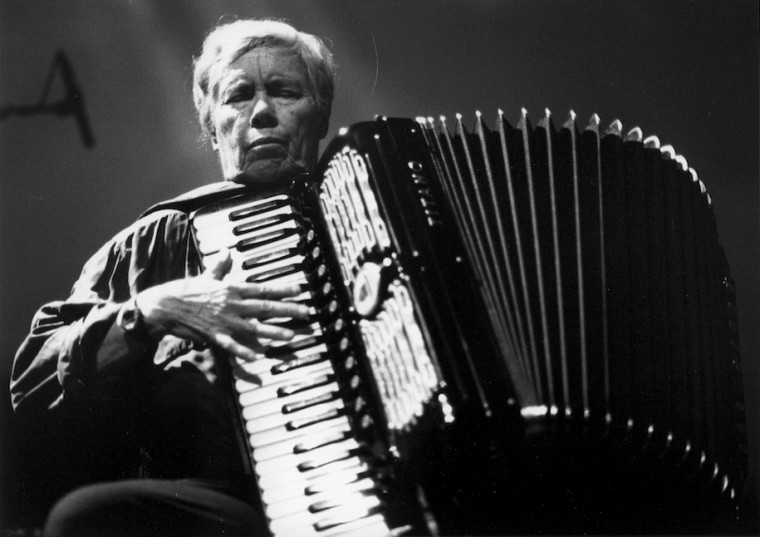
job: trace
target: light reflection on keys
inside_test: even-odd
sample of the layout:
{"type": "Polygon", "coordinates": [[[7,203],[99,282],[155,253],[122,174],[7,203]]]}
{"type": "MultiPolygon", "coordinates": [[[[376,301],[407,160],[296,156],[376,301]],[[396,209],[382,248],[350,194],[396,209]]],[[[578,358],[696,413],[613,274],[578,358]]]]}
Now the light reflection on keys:
{"type": "MultiPolygon", "coordinates": [[[[309,375],[332,370],[331,364],[326,359],[279,375],[271,374],[270,367],[264,368],[258,368],[259,364],[285,363],[287,360],[263,359],[236,366],[232,369],[236,379],[235,383],[237,392],[241,394],[254,389],[259,393],[251,393],[243,404],[269,398],[276,397],[276,388],[300,378],[301,374],[309,375]]],[[[309,352],[310,357],[314,348],[302,350],[302,354],[309,352]]],[[[326,345],[319,345],[318,348],[326,348],[326,345]]]]}
{"type": "Polygon", "coordinates": [[[353,494],[374,491],[377,485],[373,479],[367,478],[359,478],[352,472],[349,478],[351,481],[346,484],[335,483],[335,485],[326,491],[307,496],[303,496],[303,490],[298,490],[299,493],[283,498],[278,502],[270,501],[268,515],[274,519],[295,514],[301,511],[308,511],[311,505],[319,505],[321,501],[326,505],[331,503],[337,506],[346,502],[353,494]]]}
{"type": "Polygon", "coordinates": [[[267,497],[271,494],[276,498],[292,491],[297,486],[300,490],[300,494],[305,494],[306,488],[310,483],[317,482],[324,477],[340,471],[349,471],[356,472],[356,475],[365,472],[369,469],[366,463],[355,457],[351,457],[338,460],[334,462],[305,473],[299,471],[287,472],[282,475],[271,474],[259,476],[259,483],[261,490],[262,498],[267,497]]]}
{"type": "Polygon", "coordinates": [[[314,264],[321,254],[319,246],[301,246],[304,233],[300,218],[285,195],[262,200],[240,202],[233,200],[219,203],[225,208],[196,214],[194,223],[201,253],[208,259],[224,247],[230,250],[233,265],[225,280],[295,284],[302,286],[303,292],[287,300],[309,305],[312,319],[308,324],[293,323],[290,319],[271,319],[266,322],[288,325],[296,331],[295,337],[287,342],[261,340],[265,350],[256,361],[247,361],[231,356],[233,379],[249,441],[255,471],[271,533],[276,536],[295,535],[333,536],[346,535],[390,535],[382,510],[376,477],[362,454],[364,449],[355,439],[335,371],[327,353],[331,352],[332,327],[326,334],[317,319],[317,311],[328,307],[331,286],[327,280],[319,286],[328,303],[318,307],[308,286],[307,269],[324,278],[325,267],[314,264]]]}
{"type": "Polygon", "coordinates": [[[338,430],[350,433],[350,423],[347,417],[343,416],[337,419],[314,424],[307,429],[300,431],[289,431],[285,429],[281,429],[270,431],[265,435],[251,435],[249,441],[252,447],[256,449],[266,445],[271,451],[282,454],[284,449],[280,447],[273,447],[283,442],[290,442],[290,447],[283,452],[292,454],[296,445],[301,442],[304,436],[316,435],[317,438],[322,438],[322,435],[329,434],[331,431],[338,430]]]}

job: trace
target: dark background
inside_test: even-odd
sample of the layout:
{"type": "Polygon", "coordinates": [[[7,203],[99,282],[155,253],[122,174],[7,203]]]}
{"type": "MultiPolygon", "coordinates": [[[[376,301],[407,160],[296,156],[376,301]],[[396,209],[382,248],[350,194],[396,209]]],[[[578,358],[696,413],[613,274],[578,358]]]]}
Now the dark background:
{"type": "MultiPolygon", "coordinates": [[[[669,1],[402,1],[169,1],[3,0],[0,10],[0,106],[38,102],[56,50],[65,49],[83,91],[97,144],[85,150],[73,117],[10,117],[0,124],[0,383],[7,385],[12,359],[35,310],[45,301],[66,297],[85,259],[150,204],[220,178],[214,153],[200,143],[191,97],[191,56],[197,53],[206,31],[224,15],[284,17],[300,29],[326,37],[335,53],[339,74],[330,139],[339,127],[380,114],[402,116],[464,114],[469,121],[478,109],[491,121],[500,106],[514,122],[524,106],[536,123],[547,106],[560,124],[572,107],[581,122],[598,112],[604,125],[619,117],[626,129],[637,125],[675,147],[699,173],[713,199],[721,238],[736,278],[752,464],[749,486],[757,492],[760,324],[758,145],[758,4],[755,0],[669,1]]],[[[60,77],[51,88],[50,101],[64,97],[60,77]]],[[[2,398],[2,418],[8,420],[8,397],[2,398]]],[[[13,463],[5,452],[3,465],[13,463]]]]}

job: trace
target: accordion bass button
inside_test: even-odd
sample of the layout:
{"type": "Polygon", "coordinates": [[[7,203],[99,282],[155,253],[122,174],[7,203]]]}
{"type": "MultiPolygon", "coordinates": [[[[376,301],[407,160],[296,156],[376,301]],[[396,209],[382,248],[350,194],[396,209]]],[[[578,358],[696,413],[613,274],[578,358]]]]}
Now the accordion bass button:
{"type": "Polygon", "coordinates": [[[317,311],[317,317],[321,319],[326,323],[330,322],[335,316],[339,313],[340,309],[338,302],[334,299],[330,299],[326,305],[320,305],[317,311]]]}
{"type": "Polygon", "coordinates": [[[331,342],[335,341],[339,341],[343,335],[345,331],[346,326],[344,321],[342,317],[339,317],[325,328],[325,336],[326,340],[331,342]]]}

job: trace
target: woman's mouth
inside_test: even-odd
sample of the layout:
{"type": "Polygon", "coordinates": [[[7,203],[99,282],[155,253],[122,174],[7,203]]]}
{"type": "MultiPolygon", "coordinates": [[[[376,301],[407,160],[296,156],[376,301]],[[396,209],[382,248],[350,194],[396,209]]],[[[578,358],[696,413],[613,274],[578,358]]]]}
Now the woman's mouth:
{"type": "Polygon", "coordinates": [[[255,160],[270,158],[281,158],[285,156],[287,152],[287,147],[286,143],[279,139],[267,137],[259,139],[250,144],[247,151],[253,156],[255,160]]]}
{"type": "Polygon", "coordinates": [[[276,146],[283,147],[286,145],[284,141],[280,139],[272,137],[264,137],[258,139],[254,141],[249,145],[249,149],[255,149],[263,147],[272,146],[276,146]]]}

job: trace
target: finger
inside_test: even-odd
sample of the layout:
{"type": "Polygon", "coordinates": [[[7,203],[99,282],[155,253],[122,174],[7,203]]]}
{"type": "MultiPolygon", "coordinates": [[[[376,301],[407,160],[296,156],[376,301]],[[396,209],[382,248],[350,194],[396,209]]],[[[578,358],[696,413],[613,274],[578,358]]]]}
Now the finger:
{"type": "Polygon", "coordinates": [[[214,256],[213,260],[204,272],[203,275],[219,281],[230,271],[232,264],[231,252],[225,247],[214,256]]]}
{"type": "Polygon", "coordinates": [[[264,319],[276,317],[285,317],[301,319],[308,319],[310,312],[309,307],[303,304],[270,300],[265,300],[254,299],[243,301],[242,306],[241,315],[248,317],[254,317],[260,319],[264,319]]]}
{"type": "Polygon", "coordinates": [[[296,296],[302,293],[306,289],[301,284],[267,283],[252,283],[241,286],[240,292],[242,297],[247,298],[267,298],[271,299],[288,298],[296,296]]]}
{"type": "Polygon", "coordinates": [[[257,353],[254,348],[237,342],[233,337],[228,334],[222,333],[217,333],[211,338],[217,347],[235,356],[243,359],[247,361],[253,361],[264,355],[260,352],[257,353]]]}
{"type": "Polygon", "coordinates": [[[263,323],[254,319],[251,320],[256,336],[260,338],[267,338],[282,341],[288,341],[293,339],[295,335],[294,330],[282,326],[271,324],[263,323]]]}

